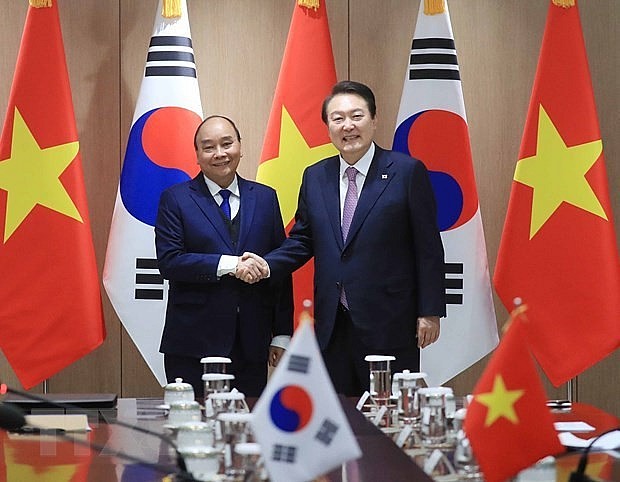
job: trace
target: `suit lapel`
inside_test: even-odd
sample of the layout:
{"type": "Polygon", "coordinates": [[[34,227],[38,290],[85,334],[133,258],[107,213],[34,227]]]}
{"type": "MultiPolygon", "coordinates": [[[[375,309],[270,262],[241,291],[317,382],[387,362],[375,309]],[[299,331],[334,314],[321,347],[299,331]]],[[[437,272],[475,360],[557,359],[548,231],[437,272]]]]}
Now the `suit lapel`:
{"type": "Polygon", "coordinates": [[[343,245],[340,216],[340,199],[339,188],[340,178],[339,180],[340,171],[339,156],[331,157],[326,163],[323,173],[323,179],[320,179],[320,186],[322,186],[322,190],[324,201],[330,224],[338,245],[342,250],[343,245]]]}
{"type": "Polygon", "coordinates": [[[388,157],[383,149],[376,146],[375,154],[372,161],[358,201],[347,237],[347,242],[344,243],[344,249],[348,246],[359,230],[362,224],[379,197],[387,187],[394,175],[391,168],[392,162],[388,157]]]}
{"type": "Polygon", "coordinates": [[[256,192],[253,185],[245,180],[237,176],[239,185],[240,199],[240,228],[238,244],[240,253],[250,232],[257,203],[256,192]]]}
{"type": "Polygon", "coordinates": [[[230,250],[233,251],[233,247],[232,242],[228,228],[220,212],[221,210],[219,206],[209,191],[204,181],[203,174],[199,173],[190,183],[190,187],[191,195],[201,211],[203,212],[207,220],[213,227],[230,250]]]}

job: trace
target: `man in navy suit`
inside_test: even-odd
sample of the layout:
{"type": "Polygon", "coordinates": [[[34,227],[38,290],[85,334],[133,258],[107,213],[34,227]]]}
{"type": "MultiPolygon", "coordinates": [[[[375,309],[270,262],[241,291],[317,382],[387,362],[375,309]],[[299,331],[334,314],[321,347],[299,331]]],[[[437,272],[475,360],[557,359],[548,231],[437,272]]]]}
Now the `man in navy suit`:
{"type": "Polygon", "coordinates": [[[231,372],[235,375],[234,386],[249,396],[259,396],[266,383],[267,364],[276,365],[292,332],[293,309],[291,279],[287,276],[247,284],[234,277],[243,275],[247,280],[258,280],[261,272],[239,257],[245,251],[264,254],[280,246],[285,235],[278,199],[272,188],[240,177],[236,172],[242,155],[239,131],[231,120],[222,116],[209,116],[197,129],[194,141],[198,163],[202,172],[192,180],[172,186],[162,193],[155,229],[157,255],[160,272],[169,282],[167,313],[160,349],[164,356],[166,375],[170,382],[179,377],[192,384],[197,395],[203,394],[201,358],[205,356],[225,356],[232,359],[231,372]]]}
{"type": "Polygon", "coordinates": [[[323,104],[322,117],[328,128],[331,141],[341,154],[313,164],[304,172],[294,226],[282,247],[265,256],[266,266],[260,258],[247,254],[243,258],[254,259],[265,277],[280,279],[315,256],[315,332],[336,391],[352,396],[358,396],[369,387],[368,363],[363,360],[367,354],[394,355],[393,370],[419,370],[419,350],[436,341],[440,331],[440,317],[445,316],[444,271],[444,252],[436,220],[435,200],[426,168],[421,162],[403,154],[382,149],[373,142],[377,122],[374,93],[365,85],[350,80],[337,83],[323,104]]]}

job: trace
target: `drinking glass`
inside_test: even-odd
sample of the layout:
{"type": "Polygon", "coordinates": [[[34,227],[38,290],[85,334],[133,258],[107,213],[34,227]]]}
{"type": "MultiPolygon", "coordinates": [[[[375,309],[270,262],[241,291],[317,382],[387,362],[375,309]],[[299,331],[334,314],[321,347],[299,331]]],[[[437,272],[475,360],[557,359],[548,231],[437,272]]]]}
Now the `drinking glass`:
{"type": "Polygon", "coordinates": [[[374,400],[380,405],[387,405],[389,401],[391,393],[391,377],[390,362],[395,360],[395,356],[383,355],[369,355],[364,358],[369,364],[370,375],[369,386],[370,393],[374,400]]]}
{"type": "Polygon", "coordinates": [[[421,430],[421,440],[424,447],[447,443],[447,434],[448,428],[446,416],[446,396],[452,393],[451,389],[447,387],[430,387],[426,388],[421,388],[417,391],[420,398],[421,430]]]}

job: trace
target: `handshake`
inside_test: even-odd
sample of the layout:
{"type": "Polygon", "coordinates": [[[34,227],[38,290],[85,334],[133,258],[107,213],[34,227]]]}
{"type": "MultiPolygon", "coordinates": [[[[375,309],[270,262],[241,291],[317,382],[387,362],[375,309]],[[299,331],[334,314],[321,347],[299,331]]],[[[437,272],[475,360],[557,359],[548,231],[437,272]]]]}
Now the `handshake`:
{"type": "Polygon", "coordinates": [[[238,263],[234,275],[238,278],[250,284],[252,284],[269,277],[270,272],[268,264],[262,257],[250,252],[246,252],[238,259],[238,263]]]}

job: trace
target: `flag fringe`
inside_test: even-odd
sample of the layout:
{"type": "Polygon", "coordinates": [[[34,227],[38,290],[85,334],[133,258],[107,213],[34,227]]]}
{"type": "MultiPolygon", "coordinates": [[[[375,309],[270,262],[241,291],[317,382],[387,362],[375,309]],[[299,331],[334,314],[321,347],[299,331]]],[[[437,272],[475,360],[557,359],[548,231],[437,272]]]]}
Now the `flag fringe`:
{"type": "Polygon", "coordinates": [[[181,17],[182,12],[181,11],[181,0],[163,0],[162,15],[165,18],[177,18],[181,17]]]}
{"type": "Polygon", "coordinates": [[[301,6],[314,9],[316,12],[320,6],[320,0],[298,0],[297,3],[300,7],[301,6]]]}
{"type": "Polygon", "coordinates": [[[444,0],[424,0],[424,15],[433,15],[440,14],[445,12],[445,4],[444,0]]]}
{"type": "Polygon", "coordinates": [[[35,8],[47,8],[52,7],[52,0],[29,0],[29,5],[35,8]]]}
{"type": "Polygon", "coordinates": [[[552,3],[557,6],[565,8],[575,7],[575,0],[552,0],[552,3]]]}

